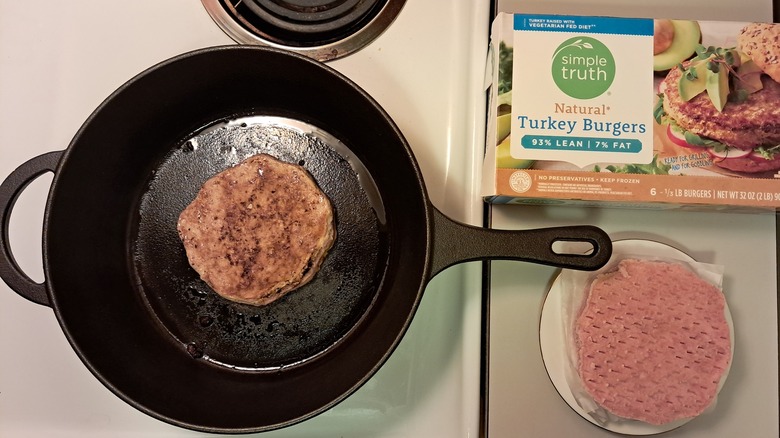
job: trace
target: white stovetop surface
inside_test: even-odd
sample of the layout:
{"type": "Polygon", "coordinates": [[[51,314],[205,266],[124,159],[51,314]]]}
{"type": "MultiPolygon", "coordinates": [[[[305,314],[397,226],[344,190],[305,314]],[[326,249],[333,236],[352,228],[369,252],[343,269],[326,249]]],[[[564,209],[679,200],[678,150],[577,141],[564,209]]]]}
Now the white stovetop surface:
{"type": "MultiPolygon", "coordinates": [[[[70,0],[0,1],[0,178],[4,178],[21,163],[41,153],[64,149],[81,124],[106,96],[135,74],[166,58],[201,47],[233,43],[210,19],[198,0],[70,0]]],[[[453,2],[449,0],[408,0],[401,14],[387,32],[362,51],[331,64],[363,87],[385,107],[409,140],[421,166],[433,202],[446,213],[465,222],[480,224],[482,208],[476,194],[477,144],[481,144],[484,101],[482,90],[489,9],[489,1],[453,2]]],[[[430,283],[412,327],[388,363],[362,389],[330,411],[301,424],[262,436],[370,436],[379,437],[418,436],[435,437],[476,436],[478,428],[480,314],[480,274],[474,264],[449,269],[430,283]]],[[[83,366],[65,339],[51,309],[23,300],[0,281],[0,437],[119,437],[124,436],[185,437],[202,435],[174,427],[135,411],[101,385],[83,366]]],[[[27,273],[40,282],[42,278],[40,240],[43,207],[51,176],[40,177],[22,194],[11,220],[10,240],[17,259],[27,273]]]]}
{"type": "MultiPolygon", "coordinates": [[[[586,223],[600,226],[615,239],[649,239],[677,247],[701,262],[725,266],[724,289],[735,325],[735,353],[733,365],[714,411],[662,436],[691,438],[776,437],[780,434],[778,383],[778,307],[775,215],[766,215],[546,207],[499,206],[493,208],[493,228],[519,228],[586,223]]],[[[541,311],[545,295],[557,273],[555,269],[508,262],[493,262],[491,279],[488,432],[490,438],[513,437],[578,437],[589,438],[618,436],[591,424],[574,412],[558,394],[548,378],[540,350],[539,328],[541,311]]],[[[771,1],[766,0],[693,1],[661,0],[640,3],[627,0],[556,1],[531,0],[505,0],[497,2],[501,12],[566,13],[575,14],[751,21],[772,21],[771,1]]]]}

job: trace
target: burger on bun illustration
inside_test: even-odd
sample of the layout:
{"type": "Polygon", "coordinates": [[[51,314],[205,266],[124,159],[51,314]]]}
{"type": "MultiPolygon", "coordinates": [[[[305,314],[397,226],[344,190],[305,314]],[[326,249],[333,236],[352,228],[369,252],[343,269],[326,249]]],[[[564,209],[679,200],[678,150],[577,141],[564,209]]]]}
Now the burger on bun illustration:
{"type": "Polygon", "coordinates": [[[665,128],[669,143],[684,151],[705,151],[711,156],[713,165],[728,171],[749,176],[780,170],[780,24],[752,23],[742,28],[737,38],[737,46],[728,48],[698,46],[693,57],[671,68],[659,87],[659,99],[654,111],[655,120],[665,128]]]}

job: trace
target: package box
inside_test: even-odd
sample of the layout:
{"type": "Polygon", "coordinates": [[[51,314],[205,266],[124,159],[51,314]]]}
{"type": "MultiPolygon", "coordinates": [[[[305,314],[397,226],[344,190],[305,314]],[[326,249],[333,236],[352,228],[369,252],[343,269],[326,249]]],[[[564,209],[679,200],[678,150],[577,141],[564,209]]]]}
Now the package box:
{"type": "Polygon", "coordinates": [[[495,203],[546,203],[644,208],[679,208],[774,212],[780,203],[780,25],[775,24],[501,13],[493,22],[489,66],[491,75],[488,124],[482,185],[484,200],[495,203]]]}

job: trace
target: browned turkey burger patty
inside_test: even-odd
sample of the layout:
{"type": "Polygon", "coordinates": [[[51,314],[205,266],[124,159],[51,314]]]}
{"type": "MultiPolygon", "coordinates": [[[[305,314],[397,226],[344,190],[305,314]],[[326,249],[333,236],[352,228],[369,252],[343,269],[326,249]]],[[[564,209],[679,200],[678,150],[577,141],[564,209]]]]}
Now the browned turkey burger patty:
{"type": "Polygon", "coordinates": [[[760,146],[780,144],[780,84],[766,76],[762,77],[763,89],[749,95],[745,102],[728,102],[722,112],[717,111],[705,91],[687,102],[681,99],[677,85],[682,74],[678,67],[674,67],[663,81],[664,98],[663,105],[666,112],[680,127],[700,136],[706,137],[739,149],[750,150],[760,146]]]}
{"type": "Polygon", "coordinates": [[[300,166],[280,161],[270,155],[262,154],[247,159],[237,165],[210,178],[202,187],[194,200],[180,215],[177,227],[191,265],[215,292],[227,299],[253,305],[266,305],[310,281],[319,268],[336,237],[333,208],[329,200],[306,170],[300,166]]]}

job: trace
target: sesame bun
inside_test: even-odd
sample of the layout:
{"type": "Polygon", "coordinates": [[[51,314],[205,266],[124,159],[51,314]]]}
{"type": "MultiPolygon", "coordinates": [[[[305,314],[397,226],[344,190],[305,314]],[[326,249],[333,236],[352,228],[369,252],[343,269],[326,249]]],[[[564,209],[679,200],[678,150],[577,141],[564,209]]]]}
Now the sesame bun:
{"type": "Polygon", "coordinates": [[[755,63],[760,68],[776,82],[780,82],[780,25],[769,23],[752,23],[745,26],[740,32],[737,39],[739,49],[750,57],[755,63]]]}

